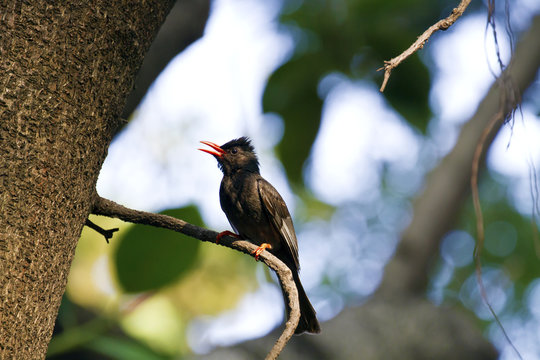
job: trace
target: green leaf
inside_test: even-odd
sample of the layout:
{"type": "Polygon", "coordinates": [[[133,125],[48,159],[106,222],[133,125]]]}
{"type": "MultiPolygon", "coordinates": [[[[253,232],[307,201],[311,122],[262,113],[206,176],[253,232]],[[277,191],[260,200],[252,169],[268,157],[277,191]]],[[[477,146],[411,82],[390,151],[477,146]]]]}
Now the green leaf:
{"type": "Polygon", "coordinates": [[[86,345],[102,334],[110,330],[113,324],[111,320],[103,317],[96,317],[83,324],[71,326],[52,338],[47,351],[47,357],[49,358],[68,353],[86,345]]]}
{"type": "MultiPolygon", "coordinates": [[[[191,270],[196,262],[199,250],[200,241],[191,238],[173,231],[145,225],[136,224],[129,230],[121,240],[114,255],[118,280],[122,288],[127,292],[142,292],[157,289],[176,281],[191,270]]],[[[183,208],[167,210],[160,213],[178,218],[197,225],[204,225],[196,206],[188,206],[183,208]]]]}
{"type": "Polygon", "coordinates": [[[412,125],[424,134],[426,134],[428,124],[432,115],[428,101],[430,85],[430,78],[428,70],[425,65],[421,62],[418,56],[414,55],[406,60],[397,68],[393,71],[384,94],[386,98],[395,110],[399,112],[405,119],[408,123],[412,125]]]}
{"type": "Polygon", "coordinates": [[[291,61],[284,65],[273,74],[266,88],[263,99],[263,108],[265,112],[275,112],[281,115],[285,124],[283,137],[278,147],[279,156],[290,181],[296,184],[303,184],[302,173],[303,165],[309,155],[319,129],[323,102],[317,94],[317,85],[322,69],[314,56],[308,55],[299,59],[291,61]]]}
{"type": "Polygon", "coordinates": [[[156,353],[150,348],[132,339],[124,339],[108,336],[101,336],[88,343],[85,347],[95,352],[109,357],[113,359],[124,360],[165,360],[170,358],[170,357],[156,353]]]}
{"type": "MultiPolygon", "coordinates": [[[[378,88],[381,84],[383,73],[375,71],[384,65],[384,61],[396,56],[412,44],[423,31],[438,20],[441,13],[450,13],[452,9],[445,2],[420,0],[391,1],[365,0],[347,0],[343,1],[321,1],[285,2],[280,19],[282,31],[290,35],[295,45],[290,58],[272,74],[268,81],[263,98],[263,111],[280,114],[284,122],[284,135],[277,149],[289,179],[295,185],[303,185],[302,168],[309,155],[320,126],[323,101],[317,92],[318,83],[326,74],[339,73],[353,81],[360,79],[374,82],[378,88]]],[[[406,61],[393,71],[387,88],[383,95],[392,107],[414,127],[425,134],[431,115],[428,101],[430,80],[427,66],[415,55],[406,61]]]]}

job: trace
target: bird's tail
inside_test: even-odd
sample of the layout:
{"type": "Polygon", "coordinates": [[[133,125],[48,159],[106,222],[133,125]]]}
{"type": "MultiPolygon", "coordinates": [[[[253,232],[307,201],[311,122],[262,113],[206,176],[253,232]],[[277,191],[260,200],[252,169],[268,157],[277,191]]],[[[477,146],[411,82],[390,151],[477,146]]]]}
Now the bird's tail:
{"type": "MultiPolygon", "coordinates": [[[[318,321],[316,315],[316,313],[307,296],[302,285],[297,271],[292,271],[294,280],[298,291],[300,308],[300,318],[299,323],[295,331],[295,334],[301,334],[305,332],[310,333],[320,333],[321,329],[318,321]]],[[[290,308],[287,300],[284,295],[286,310],[287,319],[289,318],[290,308]]]]}

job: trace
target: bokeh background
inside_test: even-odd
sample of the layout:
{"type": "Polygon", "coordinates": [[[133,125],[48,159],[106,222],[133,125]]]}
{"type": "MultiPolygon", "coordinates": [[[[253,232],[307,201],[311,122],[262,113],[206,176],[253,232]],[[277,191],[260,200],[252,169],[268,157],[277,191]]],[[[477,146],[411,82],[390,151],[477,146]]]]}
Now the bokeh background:
{"type": "MultiPolygon", "coordinates": [[[[166,213],[218,231],[231,229],[219,206],[218,192],[221,175],[213,158],[197,150],[201,139],[221,144],[244,135],[252,138],[260,159],[262,174],[280,191],[293,215],[299,242],[302,281],[323,324],[349,308],[361,306],[378,287],[385,267],[412,215],[412,201],[424,185],[426,175],[452,149],[462,124],[469,119],[499,73],[493,30],[487,26],[487,4],[475,1],[453,27],[434,35],[422,50],[394,70],[385,93],[378,92],[383,73],[375,71],[410,45],[427,27],[449,14],[458,2],[423,0],[344,0],[322,1],[282,0],[213,0],[203,36],[174,58],[157,78],[127,124],[115,137],[97,183],[99,195],[136,209],[166,213]]],[[[101,217],[90,218],[104,228],[120,227],[110,244],[88,227],[82,232],[48,359],[178,359],[201,356],[216,349],[263,336],[284,323],[284,308],[279,286],[265,267],[246,255],[169,232],[101,217]]],[[[484,280],[489,300],[516,347],[525,359],[540,359],[540,246],[533,212],[538,201],[536,177],[540,168],[540,85],[537,78],[526,94],[514,120],[500,131],[489,153],[479,189],[485,218],[486,240],[482,256],[484,280]]],[[[475,219],[470,198],[456,220],[455,230],[445,235],[433,267],[426,296],[433,304],[462,308],[500,352],[502,360],[518,358],[481,299],[474,271],[475,219]]],[[[503,63],[507,64],[516,41],[540,11],[540,2],[532,0],[496,1],[497,38],[503,63]]]]}

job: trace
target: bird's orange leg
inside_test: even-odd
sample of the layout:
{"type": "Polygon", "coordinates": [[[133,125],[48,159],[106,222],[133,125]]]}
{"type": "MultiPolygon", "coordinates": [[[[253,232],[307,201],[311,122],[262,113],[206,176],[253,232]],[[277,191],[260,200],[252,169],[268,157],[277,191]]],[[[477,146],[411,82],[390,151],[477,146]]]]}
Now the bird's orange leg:
{"type": "Polygon", "coordinates": [[[261,253],[266,249],[272,249],[272,247],[271,245],[267,243],[262,243],[257,249],[252,252],[252,254],[255,254],[255,260],[258,261],[258,259],[261,253]]]}
{"type": "Polygon", "coordinates": [[[234,237],[238,239],[241,239],[241,237],[237,234],[233,232],[227,230],[219,233],[216,238],[216,244],[219,244],[220,240],[225,236],[230,236],[234,237]]]}

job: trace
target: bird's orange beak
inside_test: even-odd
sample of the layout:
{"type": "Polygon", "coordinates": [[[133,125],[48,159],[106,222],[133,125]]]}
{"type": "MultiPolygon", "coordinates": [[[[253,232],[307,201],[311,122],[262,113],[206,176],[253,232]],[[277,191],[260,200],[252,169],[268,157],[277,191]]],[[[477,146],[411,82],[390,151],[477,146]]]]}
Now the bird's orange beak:
{"type": "Polygon", "coordinates": [[[201,143],[211,147],[212,148],[217,151],[214,151],[206,149],[197,149],[199,150],[215,156],[217,157],[221,157],[224,153],[225,155],[225,150],[221,149],[222,148],[214,143],[207,141],[200,141],[201,143]]]}

